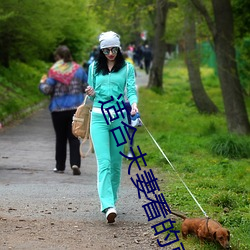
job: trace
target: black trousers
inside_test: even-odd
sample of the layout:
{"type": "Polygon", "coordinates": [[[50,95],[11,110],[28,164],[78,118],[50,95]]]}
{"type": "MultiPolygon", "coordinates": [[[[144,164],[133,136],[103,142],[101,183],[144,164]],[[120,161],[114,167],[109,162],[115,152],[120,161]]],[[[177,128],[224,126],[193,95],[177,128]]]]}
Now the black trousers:
{"type": "Polygon", "coordinates": [[[55,156],[56,164],[56,168],[59,170],[65,170],[66,166],[67,148],[67,141],[69,142],[69,146],[70,166],[77,165],[79,168],[81,164],[81,159],[79,149],[80,143],[78,139],[72,133],[72,128],[71,130],[72,122],[72,118],[76,110],[69,110],[71,111],[67,111],[53,112],[51,113],[53,125],[55,131],[56,137],[56,144],[55,148],[56,148],[55,156]]]}
{"type": "Polygon", "coordinates": [[[149,60],[144,60],[145,71],[147,75],[148,74],[149,74],[150,65],[151,61],[149,60]]]}

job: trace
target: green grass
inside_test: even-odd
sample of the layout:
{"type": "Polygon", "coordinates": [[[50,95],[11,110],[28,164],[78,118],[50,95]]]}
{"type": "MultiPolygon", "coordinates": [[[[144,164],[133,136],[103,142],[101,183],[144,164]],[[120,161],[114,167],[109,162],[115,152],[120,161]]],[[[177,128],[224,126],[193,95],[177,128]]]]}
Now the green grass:
{"type": "Polygon", "coordinates": [[[41,78],[42,74],[46,73],[48,69],[48,65],[42,62],[36,61],[33,62],[29,65],[19,62],[15,62],[11,62],[10,68],[7,69],[3,67],[0,67],[0,122],[4,122],[8,116],[12,115],[16,118],[20,117],[21,111],[22,111],[31,107],[34,107],[34,105],[39,103],[46,98],[41,94],[38,89],[38,85],[41,78]]]}
{"type": "MultiPolygon", "coordinates": [[[[173,170],[146,131],[144,127],[138,128],[135,139],[135,145],[139,145],[143,153],[147,153],[146,159],[147,167],[152,169],[159,180],[160,189],[172,209],[180,211],[191,217],[202,217],[203,214],[182,183],[180,178],[184,181],[208,215],[222,224],[231,231],[231,245],[233,250],[245,250],[250,249],[250,216],[249,212],[250,164],[250,137],[231,135],[227,132],[227,128],[219,82],[212,69],[206,68],[201,69],[203,83],[208,94],[221,112],[216,115],[203,115],[198,112],[194,104],[189,86],[187,72],[183,62],[179,60],[173,60],[164,69],[164,89],[163,93],[144,88],[139,89],[140,104],[139,108],[142,120],[174,167],[178,174],[173,170]]],[[[215,243],[206,243],[202,246],[197,238],[190,236],[188,241],[183,241],[186,249],[220,249],[215,243]]],[[[176,228],[180,229],[181,221],[178,217],[176,228]]],[[[246,100],[249,113],[250,101],[246,100]]]]}

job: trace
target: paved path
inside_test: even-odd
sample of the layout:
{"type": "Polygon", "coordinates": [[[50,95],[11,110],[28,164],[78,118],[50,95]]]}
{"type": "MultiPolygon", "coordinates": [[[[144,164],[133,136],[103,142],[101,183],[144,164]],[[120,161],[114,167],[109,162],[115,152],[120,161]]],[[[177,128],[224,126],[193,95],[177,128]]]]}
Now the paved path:
{"type": "MultiPolygon", "coordinates": [[[[127,162],[123,166],[123,178],[120,193],[120,198],[117,205],[118,215],[116,226],[112,228],[105,223],[104,215],[100,213],[99,200],[96,185],[96,162],[94,153],[82,160],[82,176],[73,176],[68,162],[65,174],[57,174],[52,171],[55,165],[54,156],[54,133],[49,112],[46,106],[31,116],[8,128],[0,129],[0,136],[0,246],[0,250],[11,249],[92,249],[158,249],[157,245],[142,207],[146,200],[144,199],[138,200],[137,191],[131,182],[127,173],[127,162]],[[77,235],[73,233],[79,225],[83,228],[77,230],[77,235]],[[58,225],[56,233],[52,230],[58,225]],[[69,232],[63,228],[71,227],[69,232]],[[60,241],[55,237],[60,234],[60,241]],[[27,223],[25,227],[19,223],[27,223]],[[79,223],[76,227],[74,223],[79,223]]],[[[143,86],[147,80],[147,76],[141,72],[137,72],[138,85],[143,86]]]]}
{"type": "Polygon", "coordinates": [[[144,73],[144,71],[137,68],[136,71],[136,82],[138,86],[139,87],[143,87],[147,86],[148,82],[148,80],[149,76],[144,73]]]}

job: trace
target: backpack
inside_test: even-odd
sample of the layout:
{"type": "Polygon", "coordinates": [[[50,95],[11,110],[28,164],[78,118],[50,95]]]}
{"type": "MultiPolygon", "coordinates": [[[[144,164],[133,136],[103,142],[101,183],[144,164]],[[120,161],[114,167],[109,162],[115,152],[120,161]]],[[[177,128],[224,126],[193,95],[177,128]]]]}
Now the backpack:
{"type": "Polygon", "coordinates": [[[81,157],[84,158],[88,155],[91,150],[93,154],[93,146],[92,141],[90,137],[90,113],[92,109],[92,103],[88,102],[87,101],[88,96],[86,95],[84,99],[84,101],[77,109],[72,119],[72,132],[74,136],[78,138],[81,142],[80,145],[80,149],[79,147],[81,157]],[[89,148],[86,153],[83,153],[83,146],[88,139],[89,141],[89,148]]]}

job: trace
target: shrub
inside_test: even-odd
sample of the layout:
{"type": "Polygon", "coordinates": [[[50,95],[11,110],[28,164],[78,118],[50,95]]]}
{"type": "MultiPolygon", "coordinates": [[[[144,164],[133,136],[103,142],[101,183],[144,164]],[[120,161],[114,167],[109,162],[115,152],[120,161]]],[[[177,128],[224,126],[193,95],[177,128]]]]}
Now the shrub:
{"type": "Polygon", "coordinates": [[[235,159],[244,158],[249,158],[250,156],[250,151],[249,140],[247,143],[248,138],[242,138],[238,136],[234,135],[230,135],[224,136],[223,135],[213,139],[211,145],[211,150],[213,154],[221,156],[235,159]]]}
{"type": "Polygon", "coordinates": [[[211,204],[222,208],[227,208],[232,209],[236,207],[237,205],[234,198],[232,193],[229,194],[228,192],[222,192],[218,194],[216,194],[214,195],[211,200],[211,204]]]}

